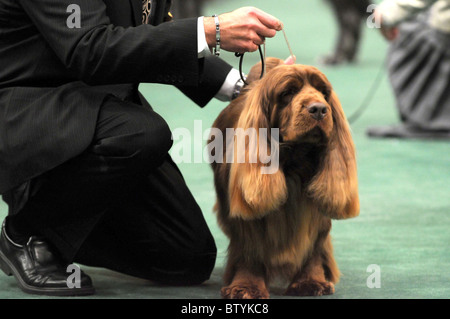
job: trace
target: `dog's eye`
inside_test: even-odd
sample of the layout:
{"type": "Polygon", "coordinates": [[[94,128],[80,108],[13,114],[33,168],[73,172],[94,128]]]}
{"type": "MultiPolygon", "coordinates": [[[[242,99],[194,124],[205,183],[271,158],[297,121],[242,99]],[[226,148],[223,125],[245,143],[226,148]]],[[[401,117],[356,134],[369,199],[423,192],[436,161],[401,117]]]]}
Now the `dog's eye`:
{"type": "Polygon", "coordinates": [[[293,98],[297,92],[297,89],[295,88],[289,88],[281,93],[279,97],[279,103],[284,106],[285,106],[290,103],[293,98]]]}
{"type": "Polygon", "coordinates": [[[328,101],[329,98],[331,94],[331,90],[329,88],[325,87],[326,88],[322,88],[320,91],[326,100],[328,101]]]}

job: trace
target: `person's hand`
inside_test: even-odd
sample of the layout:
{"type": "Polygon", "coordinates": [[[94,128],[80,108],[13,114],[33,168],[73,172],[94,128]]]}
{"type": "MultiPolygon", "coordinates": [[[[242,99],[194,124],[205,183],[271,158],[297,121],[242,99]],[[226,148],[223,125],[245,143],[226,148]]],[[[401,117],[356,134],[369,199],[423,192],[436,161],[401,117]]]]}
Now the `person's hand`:
{"type": "Polygon", "coordinates": [[[374,13],[375,15],[375,20],[376,22],[377,20],[380,25],[380,31],[382,35],[386,40],[391,41],[395,40],[398,36],[399,32],[398,28],[395,26],[389,26],[383,25],[382,17],[381,13],[377,10],[376,9],[374,13]]]}
{"type": "Polygon", "coordinates": [[[389,41],[393,41],[394,40],[398,37],[399,31],[397,27],[391,27],[381,26],[381,27],[380,31],[384,38],[389,41]]]}
{"type": "MultiPolygon", "coordinates": [[[[221,38],[220,43],[221,49],[226,51],[242,53],[247,52],[252,52],[257,50],[259,45],[264,43],[266,37],[270,38],[275,36],[277,31],[282,30],[283,26],[280,20],[254,7],[244,7],[231,12],[219,15],[220,29],[221,38]]],[[[212,48],[216,46],[216,34],[214,18],[208,17],[204,17],[204,23],[206,38],[209,47],[212,48]]]]}

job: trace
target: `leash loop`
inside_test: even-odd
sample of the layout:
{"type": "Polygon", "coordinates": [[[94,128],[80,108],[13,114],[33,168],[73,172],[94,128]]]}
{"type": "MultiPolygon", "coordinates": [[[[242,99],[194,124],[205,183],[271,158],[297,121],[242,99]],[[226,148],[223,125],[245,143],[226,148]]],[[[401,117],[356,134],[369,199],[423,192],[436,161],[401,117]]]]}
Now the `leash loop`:
{"type": "MultiPolygon", "coordinates": [[[[240,76],[245,85],[248,85],[248,82],[247,82],[243,72],[242,69],[243,62],[243,58],[245,53],[240,53],[236,52],[235,55],[235,56],[240,58],[239,63],[239,70],[240,76]]],[[[260,79],[264,76],[265,72],[265,55],[262,50],[261,47],[261,45],[259,45],[258,48],[260,55],[262,67],[261,72],[260,79]]]]}
{"type": "MultiPolygon", "coordinates": [[[[265,69],[266,69],[265,65],[266,49],[265,44],[263,44],[264,48],[264,53],[260,46],[262,45],[258,45],[258,49],[260,54],[261,62],[261,71],[260,80],[265,74],[265,69]]],[[[243,72],[242,69],[244,53],[240,53],[236,52],[235,56],[240,58],[239,63],[239,71],[241,79],[244,83],[246,85],[248,85],[248,82],[247,82],[243,72]]],[[[294,55],[286,34],[284,29],[282,29],[285,41],[288,47],[290,53],[290,57],[289,58],[293,60],[295,63],[295,55],[294,55]]]]}

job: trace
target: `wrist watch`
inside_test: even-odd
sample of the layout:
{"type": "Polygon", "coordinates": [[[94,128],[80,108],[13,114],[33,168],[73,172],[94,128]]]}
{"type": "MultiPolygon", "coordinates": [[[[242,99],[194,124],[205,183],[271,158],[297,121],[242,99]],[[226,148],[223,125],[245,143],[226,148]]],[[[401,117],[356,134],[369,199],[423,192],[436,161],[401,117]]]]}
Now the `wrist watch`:
{"type": "Polygon", "coordinates": [[[244,86],[244,81],[241,79],[239,79],[236,83],[234,88],[231,100],[233,100],[238,97],[241,92],[241,91],[244,86]]]}

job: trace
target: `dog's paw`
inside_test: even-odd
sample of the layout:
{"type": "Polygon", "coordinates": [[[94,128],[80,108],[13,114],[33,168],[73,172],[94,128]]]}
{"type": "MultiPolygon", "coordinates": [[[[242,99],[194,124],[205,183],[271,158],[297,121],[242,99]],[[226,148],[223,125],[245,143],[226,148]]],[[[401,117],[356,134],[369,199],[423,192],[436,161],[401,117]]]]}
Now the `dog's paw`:
{"type": "Polygon", "coordinates": [[[256,285],[250,285],[246,286],[242,285],[233,286],[225,287],[221,289],[221,294],[224,299],[269,299],[269,294],[267,290],[263,290],[259,289],[256,285]]]}
{"type": "Polygon", "coordinates": [[[292,296],[317,296],[328,295],[333,294],[335,290],[334,288],[334,284],[330,282],[321,282],[313,280],[303,280],[301,281],[292,283],[288,288],[285,293],[285,295],[292,296]]]}

